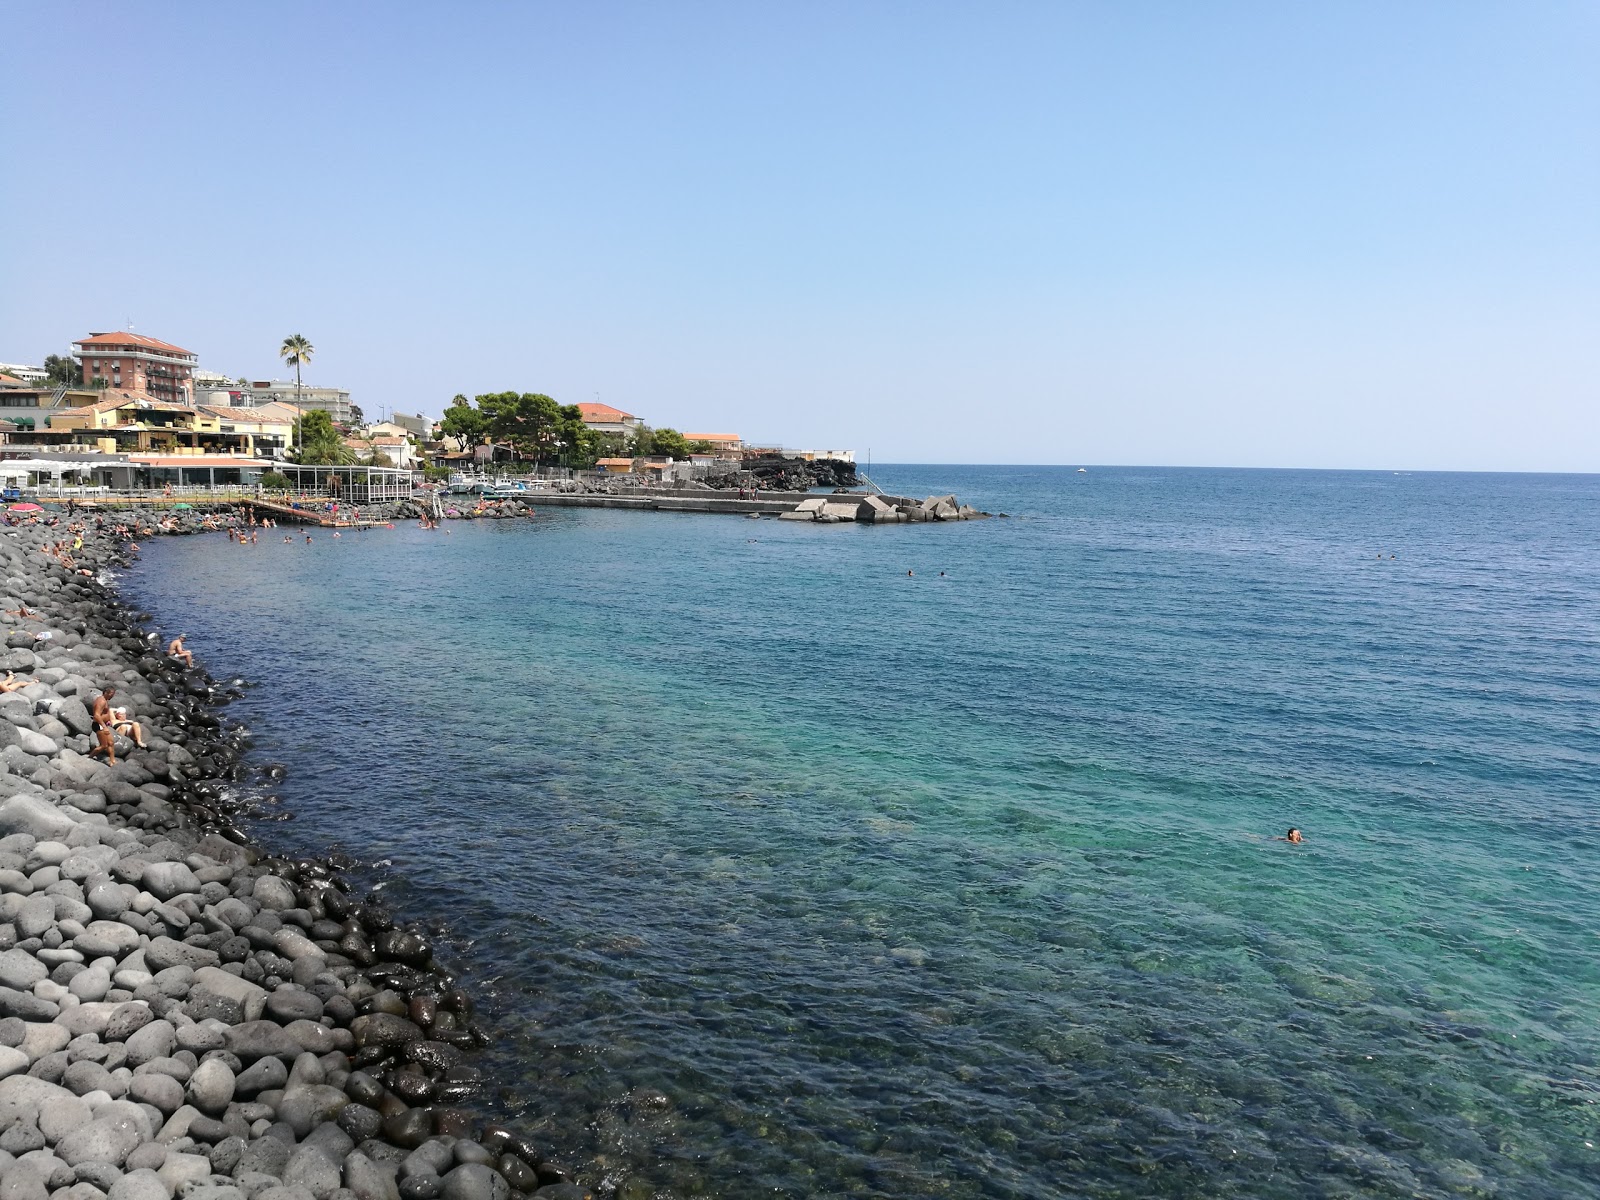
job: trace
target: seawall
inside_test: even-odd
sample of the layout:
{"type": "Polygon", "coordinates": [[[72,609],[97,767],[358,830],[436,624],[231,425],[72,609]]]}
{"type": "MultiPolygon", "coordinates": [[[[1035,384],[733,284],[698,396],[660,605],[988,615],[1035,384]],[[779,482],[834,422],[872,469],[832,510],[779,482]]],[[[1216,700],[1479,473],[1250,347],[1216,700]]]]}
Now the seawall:
{"type": "Polygon", "coordinates": [[[170,656],[106,580],[158,514],[86,522],[80,546],[64,522],[0,526],[0,624],[15,688],[0,696],[0,1194],[8,1200],[509,1200],[514,1193],[563,1200],[591,1196],[545,1148],[482,1118],[473,1105],[484,1083],[472,1052],[489,1042],[468,998],[434,959],[428,941],[379,905],[358,896],[328,861],[277,858],[247,835],[232,784],[251,775],[248,732],[218,715],[231,690],[170,656]],[[129,718],[104,737],[93,711],[102,695],[129,718]],[[116,520],[132,524],[128,538],[111,531],[116,520]]]}

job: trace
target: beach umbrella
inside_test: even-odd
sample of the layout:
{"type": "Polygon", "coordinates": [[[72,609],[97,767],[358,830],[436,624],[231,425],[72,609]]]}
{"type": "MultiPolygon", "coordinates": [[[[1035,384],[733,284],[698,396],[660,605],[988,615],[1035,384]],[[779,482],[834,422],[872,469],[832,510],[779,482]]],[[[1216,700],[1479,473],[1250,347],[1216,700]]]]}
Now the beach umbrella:
{"type": "Polygon", "coordinates": [[[42,507],[36,504],[30,503],[18,503],[9,506],[9,511],[26,513],[43,511],[42,507]]]}
{"type": "Polygon", "coordinates": [[[191,505],[185,502],[180,502],[171,506],[176,510],[188,510],[193,509],[191,505]]]}

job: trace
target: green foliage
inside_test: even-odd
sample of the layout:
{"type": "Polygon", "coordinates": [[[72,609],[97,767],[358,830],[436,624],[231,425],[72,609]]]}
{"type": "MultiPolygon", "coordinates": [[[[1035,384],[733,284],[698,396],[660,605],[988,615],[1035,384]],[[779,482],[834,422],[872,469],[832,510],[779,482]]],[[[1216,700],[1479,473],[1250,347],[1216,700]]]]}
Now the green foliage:
{"type": "Polygon", "coordinates": [[[624,451],[619,457],[646,457],[655,453],[654,444],[654,430],[647,425],[639,425],[627,439],[624,451]]]}
{"type": "Polygon", "coordinates": [[[427,482],[447,482],[453,471],[448,467],[423,466],[422,473],[427,482]]]}
{"type": "Polygon", "coordinates": [[[262,489],[277,491],[287,491],[292,489],[293,485],[288,477],[279,472],[269,471],[262,474],[259,481],[262,489]]]}
{"type": "Polygon", "coordinates": [[[676,460],[686,459],[690,452],[688,442],[680,432],[669,427],[654,431],[653,442],[655,454],[669,456],[676,460]]]}
{"type": "Polygon", "coordinates": [[[464,439],[466,446],[480,445],[487,431],[487,420],[482,413],[473,407],[464,395],[457,394],[440,422],[440,432],[444,436],[464,439]]]}
{"type": "Polygon", "coordinates": [[[345,445],[327,412],[319,410],[307,410],[295,424],[295,440],[299,448],[294,460],[301,465],[350,465],[356,461],[356,453],[345,445]]]}
{"type": "Polygon", "coordinates": [[[687,444],[690,453],[697,454],[708,454],[715,453],[716,449],[712,442],[702,439],[698,439],[687,444]]]}
{"type": "Polygon", "coordinates": [[[82,372],[81,365],[77,359],[70,356],[48,355],[42,364],[47,376],[46,382],[53,386],[82,387],[82,372]]]}
{"type": "Polygon", "coordinates": [[[395,465],[393,461],[386,452],[374,450],[370,456],[367,465],[378,467],[392,467],[395,465]]]}

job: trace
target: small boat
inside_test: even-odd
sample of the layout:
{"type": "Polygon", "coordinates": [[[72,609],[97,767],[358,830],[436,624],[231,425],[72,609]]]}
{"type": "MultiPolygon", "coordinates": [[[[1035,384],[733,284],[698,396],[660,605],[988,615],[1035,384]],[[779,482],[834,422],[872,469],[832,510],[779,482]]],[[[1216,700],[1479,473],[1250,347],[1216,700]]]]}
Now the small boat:
{"type": "Polygon", "coordinates": [[[1078,468],[1076,473],[1086,473],[1086,468],[1078,468]]]}

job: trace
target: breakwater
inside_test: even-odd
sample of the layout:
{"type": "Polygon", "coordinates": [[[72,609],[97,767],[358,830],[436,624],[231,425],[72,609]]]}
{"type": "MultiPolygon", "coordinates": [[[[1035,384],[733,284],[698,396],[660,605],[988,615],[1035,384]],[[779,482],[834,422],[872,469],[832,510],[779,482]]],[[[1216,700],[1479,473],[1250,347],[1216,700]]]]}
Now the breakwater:
{"type": "MultiPolygon", "coordinates": [[[[252,813],[239,798],[249,733],[216,713],[239,690],[167,655],[143,618],[124,607],[103,574],[125,560],[136,539],[158,535],[155,514],[130,519],[121,535],[94,518],[75,529],[42,519],[0,528],[6,670],[15,673],[0,700],[0,1153],[0,1195],[23,1200],[506,1200],[514,1193],[578,1200],[591,1194],[540,1146],[472,1112],[484,1078],[472,1055],[490,1040],[466,994],[434,959],[428,940],[370,897],[359,897],[328,859],[273,857],[240,827],[252,813]]],[[[192,513],[162,516],[171,531],[193,531],[204,518],[192,513]]]]}

